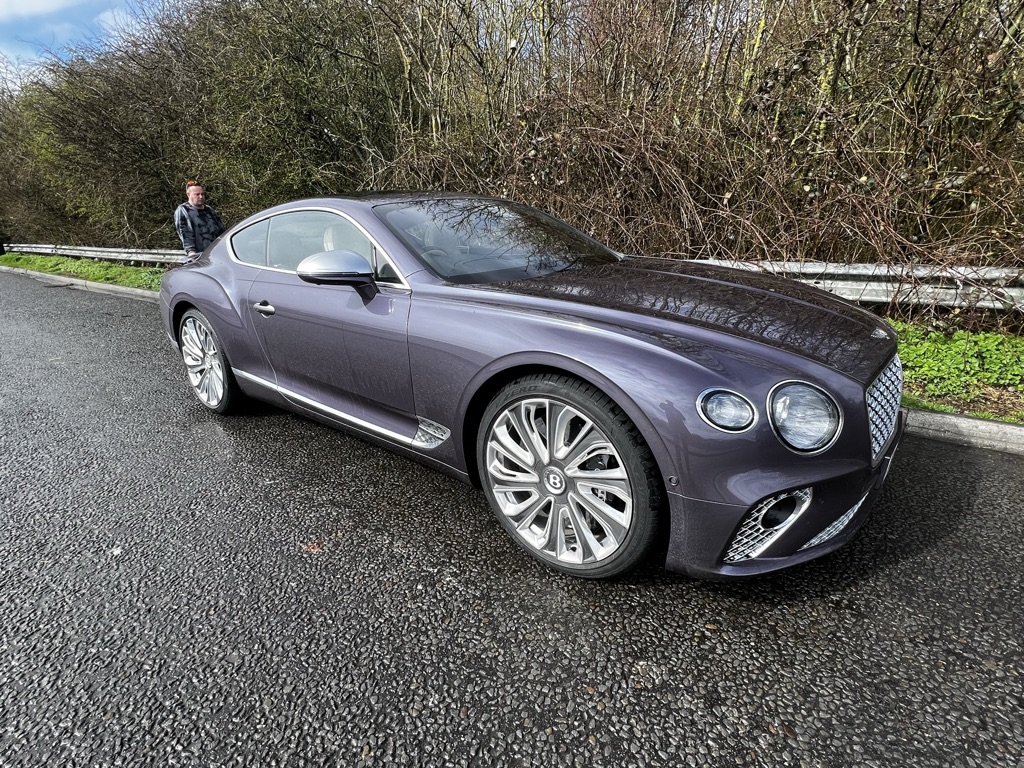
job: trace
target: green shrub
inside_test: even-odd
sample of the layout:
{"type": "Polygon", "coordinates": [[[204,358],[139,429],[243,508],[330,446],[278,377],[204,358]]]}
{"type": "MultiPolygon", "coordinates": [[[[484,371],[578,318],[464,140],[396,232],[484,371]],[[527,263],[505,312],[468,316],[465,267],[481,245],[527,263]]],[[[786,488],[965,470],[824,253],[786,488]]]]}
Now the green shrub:
{"type": "Polygon", "coordinates": [[[900,353],[907,383],[916,386],[927,397],[952,397],[969,402],[982,392],[984,385],[1012,388],[1024,392],[1024,338],[993,333],[970,333],[961,329],[948,333],[925,326],[891,321],[898,333],[900,353]]]}

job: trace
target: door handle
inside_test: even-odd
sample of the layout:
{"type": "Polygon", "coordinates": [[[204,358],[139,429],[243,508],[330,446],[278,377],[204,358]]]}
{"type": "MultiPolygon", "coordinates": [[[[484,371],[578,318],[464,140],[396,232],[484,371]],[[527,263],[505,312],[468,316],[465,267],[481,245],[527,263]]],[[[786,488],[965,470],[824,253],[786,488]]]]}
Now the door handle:
{"type": "Polygon", "coordinates": [[[265,300],[253,305],[253,309],[266,316],[272,315],[276,313],[276,309],[265,300]]]}

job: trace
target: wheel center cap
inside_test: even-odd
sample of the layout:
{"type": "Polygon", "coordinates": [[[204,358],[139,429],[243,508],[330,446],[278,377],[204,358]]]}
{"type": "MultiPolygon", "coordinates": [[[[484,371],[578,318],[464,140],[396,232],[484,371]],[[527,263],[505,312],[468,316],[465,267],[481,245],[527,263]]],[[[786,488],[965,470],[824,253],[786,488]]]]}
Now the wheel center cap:
{"type": "Polygon", "coordinates": [[[559,470],[553,467],[548,467],[543,473],[543,482],[547,490],[554,495],[559,495],[565,492],[567,485],[567,481],[563,473],[559,470]]]}

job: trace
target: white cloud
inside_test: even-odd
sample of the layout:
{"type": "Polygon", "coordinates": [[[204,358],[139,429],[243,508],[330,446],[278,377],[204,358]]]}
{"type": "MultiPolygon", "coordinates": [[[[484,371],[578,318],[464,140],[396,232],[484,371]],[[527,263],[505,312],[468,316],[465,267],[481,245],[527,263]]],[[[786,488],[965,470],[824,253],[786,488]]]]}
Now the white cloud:
{"type": "Polygon", "coordinates": [[[129,32],[138,26],[138,19],[134,14],[122,9],[111,9],[102,13],[92,21],[95,25],[109,35],[116,35],[122,32],[129,32]]]}
{"type": "Polygon", "coordinates": [[[81,4],[87,0],[35,0],[31,3],[24,0],[0,0],[0,22],[18,18],[24,18],[36,16],[41,16],[57,12],[81,4]]]}
{"type": "Polygon", "coordinates": [[[32,73],[38,64],[39,56],[36,48],[20,43],[10,43],[4,40],[0,45],[0,89],[5,89],[11,92],[18,92],[24,79],[32,73]]]}
{"type": "Polygon", "coordinates": [[[59,21],[52,23],[44,23],[25,30],[21,39],[26,42],[33,48],[35,53],[34,58],[47,58],[52,54],[59,55],[66,45],[82,38],[87,31],[81,24],[77,24],[72,21],[59,21]]]}
{"type": "Polygon", "coordinates": [[[118,29],[121,25],[123,21],[123,14],[117,10],[112,9],[104,12],[99,15],[93,20],[96,25],[105,30],[110,31],[118,29]]]}

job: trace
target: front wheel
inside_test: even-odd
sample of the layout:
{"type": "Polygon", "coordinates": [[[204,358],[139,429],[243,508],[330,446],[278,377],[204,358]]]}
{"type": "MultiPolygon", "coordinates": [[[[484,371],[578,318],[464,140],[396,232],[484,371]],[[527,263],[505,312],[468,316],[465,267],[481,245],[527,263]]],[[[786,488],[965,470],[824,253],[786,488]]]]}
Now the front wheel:
{"type": "Polygon", "coordinates": [[[657,531],[662,489],[653,456],[635,426],[610,398],[584,382],[562,376],[537,375],[518,380],[502,389],[486,409],[476,443],[482,486],[503,527],[532,556],[557,570],[584,578],[605,578],[624,573],[638,564],[649,551],[657,531]]]}
{"type": "Polygon", "coordinates": [[[179,327],[179,347],[191,387],[198,398],[210,410],[223,414],[235,408],[242,396],[223,351],[219,338],[206,317],[199,310],[189,309],[182,317],[179,327]]]}

